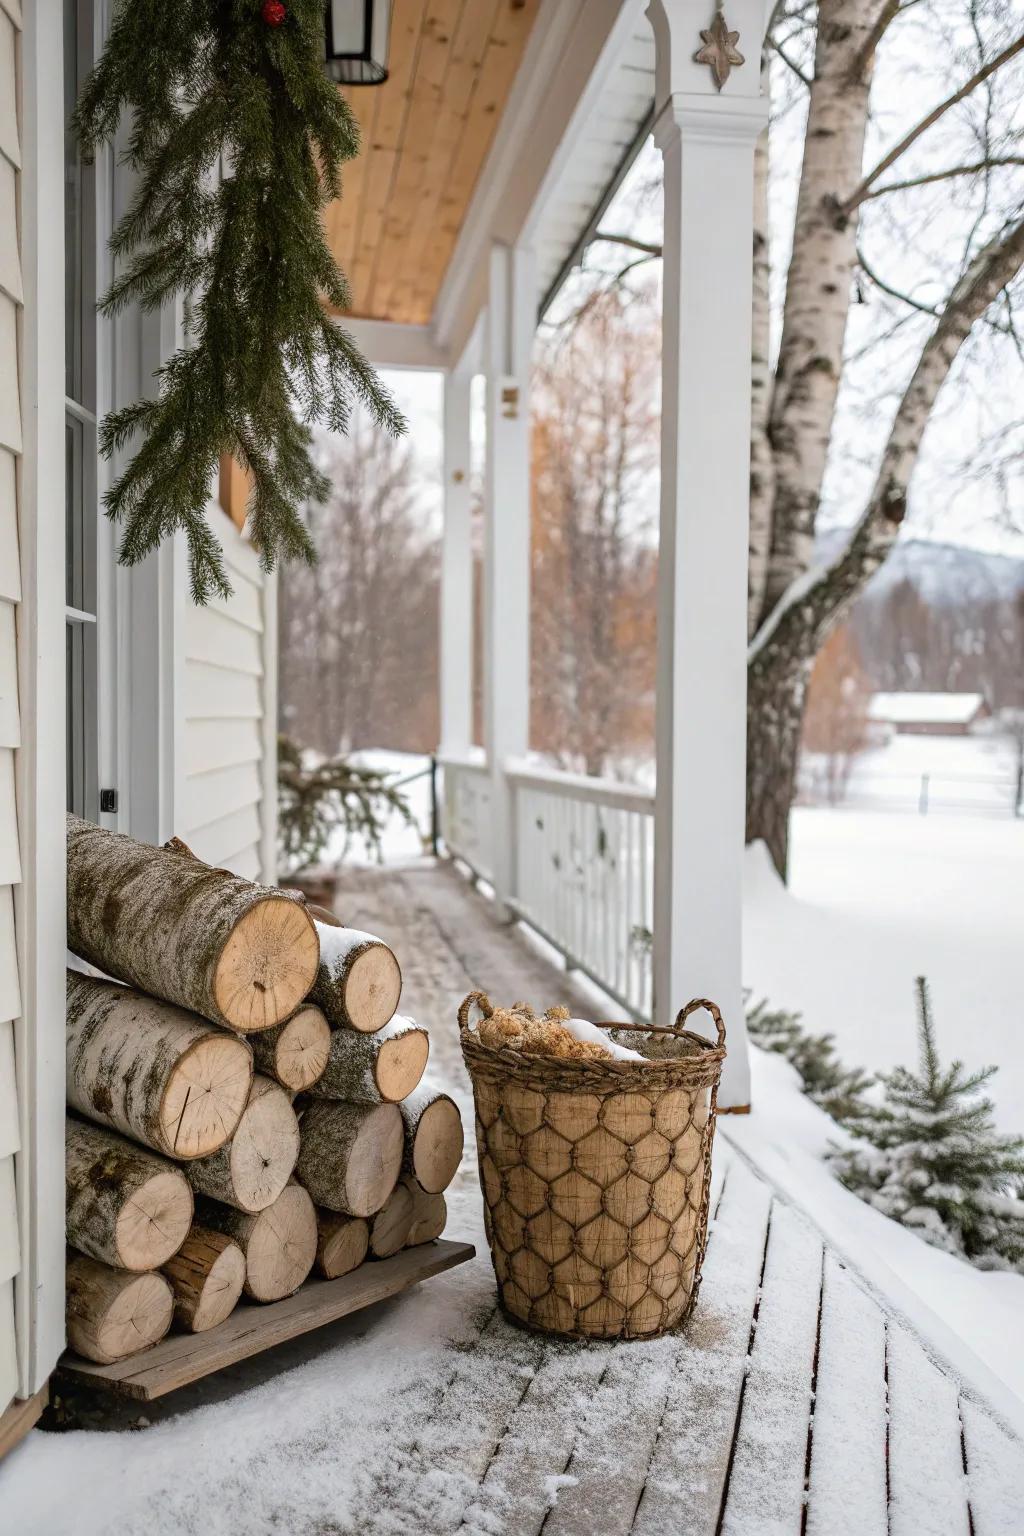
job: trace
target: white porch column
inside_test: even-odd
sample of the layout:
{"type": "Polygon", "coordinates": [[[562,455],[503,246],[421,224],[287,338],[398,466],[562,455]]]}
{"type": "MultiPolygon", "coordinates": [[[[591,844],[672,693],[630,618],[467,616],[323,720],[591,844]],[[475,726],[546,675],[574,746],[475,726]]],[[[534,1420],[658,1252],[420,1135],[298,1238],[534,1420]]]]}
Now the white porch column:
{"type": "Polygon", "coordinates": [[[494,889],[499,908],[508,913],[507,902],[515,896],[513,806],[503,772],[507,759],[525,754],[529,743],[530,486],[530,442],[529,377],[537,307],[535,268],[532,251],[495,244],[491,254],[484,352],[486,380],[486,453],[484,583],[484,707],[485,743],[491,775],[494,889]]]}
{"type": "Polygon", "coordinates": [[[753,152],[768,113],[759,93],[759,58],[764,26],[764,0],[726,0],[725,18],[745,58],[718,93],[710,69],[693,60],[714,14],[710,0],[651,0],[648,10],[656,38],[656,139],[664,158],[664,263],[660,545],[659,549],[654,920],[654,990],[657,1022],[667,1022],[690,996],[708,996],[720,1004],[727,1024],[729,1053],[721,1096],[722,1107],[739,1108],[750,1103],[749,1063],[742,997],[741,936],[745,776],[746,623],[751,335],[753,152]]]}
{"type": "Polygon", "coordinates": [[[440,752],[464,753],[472,741],[473,631],[473,557],[471,543],[470,424],[471,375],[467,372],[448,372],[444,380],[444,483],[441,567],[440,660],[440,752]]]}

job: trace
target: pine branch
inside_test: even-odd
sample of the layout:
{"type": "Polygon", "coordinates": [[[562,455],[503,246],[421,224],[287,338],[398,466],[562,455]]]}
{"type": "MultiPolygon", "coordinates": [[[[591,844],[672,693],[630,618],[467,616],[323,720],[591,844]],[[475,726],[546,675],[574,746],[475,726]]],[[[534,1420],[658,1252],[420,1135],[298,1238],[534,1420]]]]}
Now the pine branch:
{"type": "Polygon", "coordinates": [[[266,571],[281,558],[315,559],[301,513],[308,501],[324,496],[328,484],[310,459],[310,423],[343,433],[358,400],[382,429],[397,435],[405,425],[394,403],[352,341],[324,312],[348,308],[350,294],[323,234],[322,209],[340,190],[341,168],[358,150],[358,130],[349,108],[321,68],[323,9],[319,0],[289,0],[283,25],[270,27],[250,0],[119,0],[104,54],[83,86],[75,121],[85,155],[113,137],[124,114],[132,117],[126,159],[139,178],[136,193],[110,241],[119,270],[101,306],[110,315],[132,304],[151,311],[180,296],[189,298],[194,321],[190,343],[159,369],[157,397],[116,411],[102,424],[101,447],[105,455],[135,449],[105,498],[107,514],[123,527],[119,559],[132,565],[178,530],[188,543],[193,599],[200,603],[231,592],[217,541],[206,522],[205,507],[220,458],[228,453],[252,472],[249,527],[266,571]]]}

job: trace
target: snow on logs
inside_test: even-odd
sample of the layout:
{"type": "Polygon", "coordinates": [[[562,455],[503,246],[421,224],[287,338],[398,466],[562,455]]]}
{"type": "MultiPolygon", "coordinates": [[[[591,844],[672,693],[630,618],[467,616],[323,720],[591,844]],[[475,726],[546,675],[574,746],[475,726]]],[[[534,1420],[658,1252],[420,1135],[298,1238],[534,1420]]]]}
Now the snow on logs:
{"type": "Polygon", "coordinates": [[[399,1108],[394,1104],[363,1105],[318,1099],[305,1108],[301,1122],[301,1147],[296,1174],[318,1206],[350,1216],[369,1217],[381,1210],[397,1184],[401,1170],[404,1149],[403,1122],[399,1108]]]}
{"type": "Polygon", "coordinates": [[[70,1119],[66,1123],[66,1229],[68,1242],[88,1256],[127,1271],[139,1272],[159,1268],[180,1248],[190,1229],[193,1207],[192,1192],[180,1168],[116,1134],[96,1126],[70,1119]]]}
{"type": "Polygon", "coordinates": [[[382,1029],[395,1015],[401,994],[401,972],[395,955],[383,941],[368,933],[318,921],[314,925],[319,942],[320,960],[315,982],[308,996],[323,1010],[332,1029],[343,1028],[370,1034],[382,1029]]]}
{"type": "Polygon", "coordinates": [[[72,1109],[177,1160],[211,1155],[233,1135],[248,1098],[253,1071],[252,1054],[245,1041],[211,1025],[180,1008],[123,986],[67,971],[67,1099],[72,1109]]]}
{"type": "Polygon", "coordinates": [[[304,1004],[288,1020],[267,1030],[254,1033],[249,1038],[258,1068],[293,1093],[307,1091],[317,1084],[327,1066],[331,1042],[331,1031],[323,1012],[313,1004],[304,1004]]]}
{"type": "Polygon", "coordinates": [[[71,1348],[85,1358],[103,1364],[110,1364],[157,1343],[169,1330],[173,1314],[173,1296],[171,1286],[161,1274],[153,1272],[137,1273],[112,1268],[90,1257],[75,1253],[69,1256],[66,1271],[66,1320],[68,1341],[71,1348]]]}
{"type": "Polygon", "coordinates": [[[241,1294],[246,1274],[245,1257],[239,1244],[229,1236],[196,1223],[176,1255],[163,1266],[163,1273],[171,1285],[174,1297],[174,1323],[181,1331],[199,1333],[216,1326],[230,1315],[241,1294]]]}
{"type": "Polygon", "coordinates": [[[188,1179],[195,1191],[217,1199],[244,1212],[257,1213],[271,1205],[279,1196],[292,1175],[299,1153],[299,1125],[287,1093],[279,1084],[258,1074],[253,1079],[247,1103],[232,1137],[211,1156],[191,1162],[188,1166],[188,1179]]]}
{"type": "Polygon", "coordinates": [[[312,1092],[318,1097],[366,1104],[397,1103],[414,1091],[422,1078],[429,1054],[428,1034],[410,1019],[395,1015],[383,1028],[370,1035],[339,1029],[331,1035],[328,1061],[312,1092]]]}
{"type": "Polygon", "coordinates": [[[429,1194],[441,1193],[450,1185],[460,1164],[464,1145],[464,1137],[460,1114],[454,1102],[447,1094],[422,1089],[399,1105],[405,1131],[404,1171],[414,1177],[422,1190],[429,1194]]]}
{"type": "Polygon", "coordinates": [[[317,1253],[317,1218],[308,1192],[297,1183],[288,1183],[274,1203],[258,1213],[245,1213],[202,1196],[197,1202],[196,1212],[199,1223],[233,1239],[242,1250],[245,1260],[244,1295],[260,1303],[280,1300],[294,1293],[308,1276],[317,1253]]]}
{"type": "MultiPolygon", "coordinates": [[[[313,921],[299,900],[202,863],[181,844],[155,848],[69,815],[67,821],[68,944],[74,953],[111,976],[240,1033],[271,1028],[293,1015],[318,978],[319,944],[313,921]]],[[[361,979],[353,996],[362,999],[367,987],[361,979]]]]}

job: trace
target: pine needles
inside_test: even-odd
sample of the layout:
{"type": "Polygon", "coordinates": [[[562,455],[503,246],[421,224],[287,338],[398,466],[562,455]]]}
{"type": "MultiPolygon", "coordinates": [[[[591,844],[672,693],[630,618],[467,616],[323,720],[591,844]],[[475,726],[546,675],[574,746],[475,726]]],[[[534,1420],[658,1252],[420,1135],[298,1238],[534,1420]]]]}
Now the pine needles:
{"type": "Polygon", "coordinates": [[[378,424],[395,435],[405,429],[402,416],[350,338],[328,313],[348,308],[348,290],[323,235],[322,208],[340,192],[340,169],[358,150],[358,131],[348,107],[322,70],[323,0],[290,0],[283,25],[268,27],[253,0],[120,0],[103,56],[85,83],[75,117],[84,154],[113,138],[124,112],[132,116],[125,159],[138,176],[136,195],[111,238],[117,275],[100,308],[109,316],[133,303],[150,312],[180,295],[188,299],[188,342],[158,371],[158,396],[115,411],[102,424],[100,449],[107,457],[138,445],[106,496],[107,514],[124,528],[118,558],[133,565],[180,529],[187,539],[193,600],[198,603],[231,593],[219,545],[206,519],[205,508],[221,454],[230,453],[253,477],[248,524],[265,571],[282,558],[316,559],[301,513],[306,502],[323,499],[329,486],[310,458],[310,423],[345,432],[355,400],[362,401],[378,424]]]}

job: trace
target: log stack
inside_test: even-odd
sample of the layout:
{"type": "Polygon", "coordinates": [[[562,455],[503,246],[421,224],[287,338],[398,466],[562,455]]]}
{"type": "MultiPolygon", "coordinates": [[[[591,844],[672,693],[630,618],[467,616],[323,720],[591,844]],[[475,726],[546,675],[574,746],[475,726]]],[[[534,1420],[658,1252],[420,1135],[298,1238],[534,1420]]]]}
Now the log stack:
{"type": "Polygon", "coordinates": [[[397,1012],[402,985],[398,961],[383,939],[345,927],[319,908],[314,919],[300,898],[205,865],[178,838],[157,849],[68,816],[68,945],[86,966],[67,972],[67,1137],[68,1338],[72,1349],[91,1360],[109,1364],[157,1343],[172,1326],[195,1334],[219,1326],[240,1300],[268,1303],[290,1296],[313,1273],[325,1281],[439,1236],[447,1219],[443,1191],[454,1177],[462,1152],[462,1124],[452,1099],[420,1088],[430,1049],[426,1031],[397,1012]]]}

